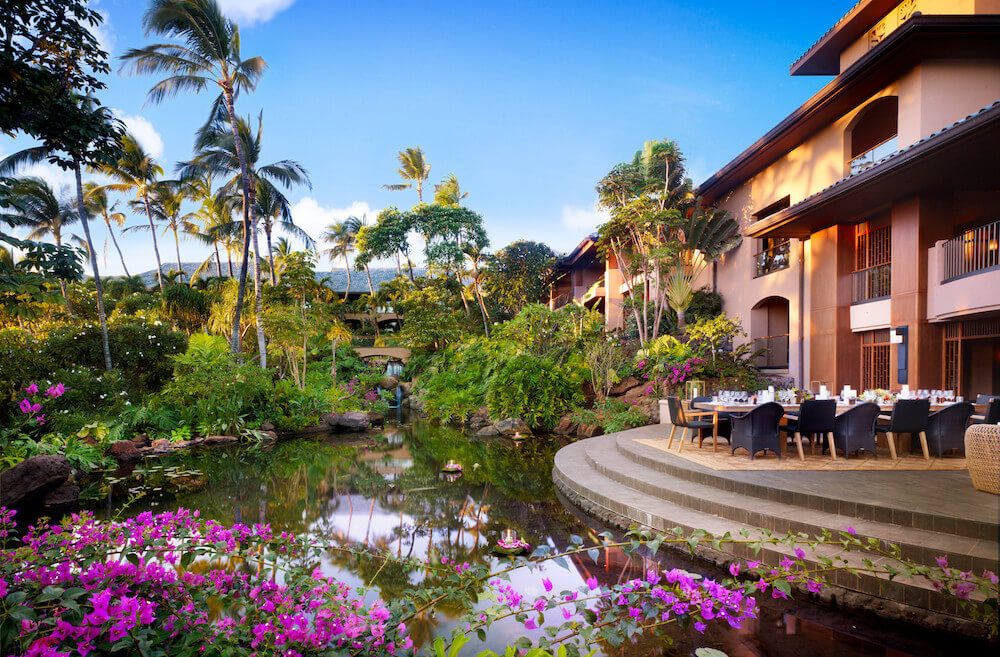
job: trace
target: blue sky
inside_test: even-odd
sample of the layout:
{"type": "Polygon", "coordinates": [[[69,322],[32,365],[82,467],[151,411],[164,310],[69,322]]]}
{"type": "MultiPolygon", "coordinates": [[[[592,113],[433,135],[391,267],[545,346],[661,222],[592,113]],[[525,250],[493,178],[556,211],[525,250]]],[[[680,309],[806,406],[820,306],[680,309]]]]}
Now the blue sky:
{"type": "MultiPolygon", "coordinates": [[[[407,146],[422,146],[432,166],[432,182],[454,172],[469,195],[467,205],[483,214],[494,249],[520,238],[544,241],[558,251],[567,251],[601,219],[594,209],[594,185],[615,163],[629,158],[647,138],[677,139],[687,157],[690,174],[697,184],[721,167],[828,81],[825,77],[789,77],[787,67],[853,4],[854,0],[824,2],[660,1],[652,2],[409,2],[298,0],[222,0],[225,9],[241,23],[244,56],[262,55],[270,66],[256,92],[240,98],[237,109],[245,115],[264,111],[265,161],[288,158],[300,160],[312,174],[313,189],[292,189],[297,221],[316,235],[329,222],[352,213],[375,212],[389,205],[412,206],[415,192],[388,192],[380,186],[396,180],[395,153],[407,146]]],[[[152,107],[145,96],[154,79],[114,74],[101,100],[117,111],[169,169],[190,154],[193,131],[205,118],[210,96],[181,96],[152,107]]],[[[142,35],[141,16],[147,4],[140,0],[100,0],[94,4],[108,18],[100,36],[114,56],[151,41],[142,35]]],[[[153,262],[147,234],[135,233],[124,240],[129,270],[148,270],[153,262]]],[[[184,261],[200,260],[205,251],[194,243],[182,243],[184,261]]],[[[101,265],[110,273],[121,273],[121,264],[102,248],[101,265]]],[[[0,153],[11,153],[26,142],[0,139],[0,153]]],[[[173,245],[160,245],[166,261],[173,245]]],[[[103,229],[94,237],[104,243],[103,229]]]]}

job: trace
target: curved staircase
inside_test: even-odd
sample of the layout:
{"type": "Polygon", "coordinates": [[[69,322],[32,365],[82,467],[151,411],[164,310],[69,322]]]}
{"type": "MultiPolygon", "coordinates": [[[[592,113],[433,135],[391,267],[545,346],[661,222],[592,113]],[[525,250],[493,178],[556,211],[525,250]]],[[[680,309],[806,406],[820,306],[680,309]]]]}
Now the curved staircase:
{"type": "MultiPolygon", "coordinates": [[[[757,535],[761,527],[780,535],[790,531],[818,535],[825,531],[839,533],[851,526],[859,536],[899,546],[906,558],[932,566],[938,556],[946,556],[951,567],[967,570],[997,572],[1000,529],[1000,499],[973,489],[967,472],[917,471],[717,471],[648,444],[649,439],[666,441],[664,427],[655,425],[572,443],[555,454],[553,481],[570,502],[592,515],[622,527],[640,525],[665,532],[679,526],[685,533],[701,528],[719,537],[727,532],[737,538],[742,530],[757,535]]],[[[982,633],[985,628],[973,622],[954,597],[938,592],[923,578],[911,580],[841,571],[830,574],[825,598],[836,603],[955,631],[982,633]]],[[[737,558],[759,558],[772,564],[793,551],[789,546],[768,546],[756,557],[744,545],[722,545],[722,551],[699,547],[700,556],[721,563],[737,558]]],[[[862,554],[820,545],[815,556],[842,556],[854,565],[862,565],[862,554]]]]}

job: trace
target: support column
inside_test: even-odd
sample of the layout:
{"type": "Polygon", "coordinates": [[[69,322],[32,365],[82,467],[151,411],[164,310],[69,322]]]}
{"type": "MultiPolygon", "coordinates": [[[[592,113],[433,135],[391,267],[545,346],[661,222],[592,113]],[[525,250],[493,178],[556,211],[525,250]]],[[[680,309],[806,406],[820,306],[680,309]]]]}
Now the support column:
{"type": "Polygon", "coordinates": [[[808,242],[810,267],[808,282],[810,289],[810,380],[824,381],[834,392],[846,384],[856,388],[860,382],[860,340],[851,332],[850,319],[854,243],[854,225],[837,225],[813,234],[808,242]]]}
{"type": "Polygon", "coordinates": [[[607,257],[604,277],[605,297],[605,318],[606,330],[612,331],[624,328],[624,321],[623,296],[621,289],[624,279],[621,269],[614,254],[610,252],[607,257]]]}

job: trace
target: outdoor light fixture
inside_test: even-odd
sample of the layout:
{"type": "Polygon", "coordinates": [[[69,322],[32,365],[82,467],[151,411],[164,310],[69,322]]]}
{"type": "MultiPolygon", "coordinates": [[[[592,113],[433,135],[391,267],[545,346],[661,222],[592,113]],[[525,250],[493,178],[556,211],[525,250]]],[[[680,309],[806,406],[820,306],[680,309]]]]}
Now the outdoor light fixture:
{"type": "Polygon", "coordinates": [[[903,326],[890,329],[889,340],[890,344],[897,344],[897,378],[899,384],[908,384],[908,326],[903,326]]]}

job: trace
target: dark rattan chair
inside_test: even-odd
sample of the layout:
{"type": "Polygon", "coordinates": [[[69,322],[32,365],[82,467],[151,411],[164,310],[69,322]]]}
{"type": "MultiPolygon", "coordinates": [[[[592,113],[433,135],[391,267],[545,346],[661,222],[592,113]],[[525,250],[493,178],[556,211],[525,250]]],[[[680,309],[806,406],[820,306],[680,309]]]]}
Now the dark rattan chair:
{"type": "MultiPolygon", "coordinates": [[[[717,415],[717,425],[714,430],[717,436],[725,439],[729,442],[731,434],[731,413],[725,412],[719,412],[717,415]]],[[[712,396],[698,396],[691,399],[691,406],[696,410],[705,410],[697,408],[697,404],[712,402],[712,396]]]]}
{"type": "Polygon", "coordinates": [[[930,415],[925,437],[921,442],[924,458],[929,460],[929,452],[933,452],[937,457],[941,457],[945,452],[955,449],[960,450],[964,455],[964,435],[970,417],[974,410],[974,406],[967,402],[960,402],[948,406],[930,415]]]}
{"type": "Polygon", "coordinates": [[[693,437],[697,435],[700,444],[702,430],[713,430],[715,426],[714,419],[705,420],[700,418],[709,417],[713,418],[716,414],[710,411],[695,411],[685,410],[679,398],[675,396],[668,396],[667,401],[672,427],[668,440],[667,449],[669,450],[672,444],[676,430],[679,426],[683,430],[679,441],[678,452],[682,450],[686,437],[686,432],[691,429],[693,437]]]}
{"type": "Polygon", "coordinates": [[[833,431],[836,414],[836,400],[817,400],[813,399],[803,401],[799,408],[798,416],[790,416],[786,424],[781,426],[780,430],[786,432],[793,437],[800,460],[805,460],[802,445],[802,437],[806,435],[810,439],[811,453],[815,452],[815,446],[818,436],[821,443],[823,437],[829,438],[833,431]]]}
{"type": "Polygon", "coordinates": [[[986,412],[982,415],[973,414],[972,418],[972,422],[978,424],[996,424],[1000,423],[1000,398],[987,395],[978,395],[976,405],[986,405],[986,412]]]}
{"type": "Polygon", "coordinates": [[[872,403],[863,403],[855,406],[836,417],[834,425],[834,440],[830,447],[832,456],[836,459],[836,450],[840,450],[846,456],[863,449],[877,456],[876,447],[876,423],[880,410],[879,405],[872,403]]]}
{"type": "Polygon", "coordinates": [[[897,453],[895,435],[901,433],[905,433],[918,436],[927,429],[930,412],[930,402],[926,399],[901,399],[896,401],[889,419],[884,421],[884,416],[880,416],[880,420],[877,424],[877,431],[885,433],[890,452],[891,458],[896,459],[897,453]]]}
{"type": "Polygon", "coordinates": [[[773,402],[767,402],[746,413],[738,415],[734,414],[731,418],[732,426],[732,434],[730,438],[731,453],[740,448],[747,449],[752,461],[758,451],[772,450],[780,459],[780,446],[779,423],[784,414],[784,410],[780,404],[773,402]]]}

